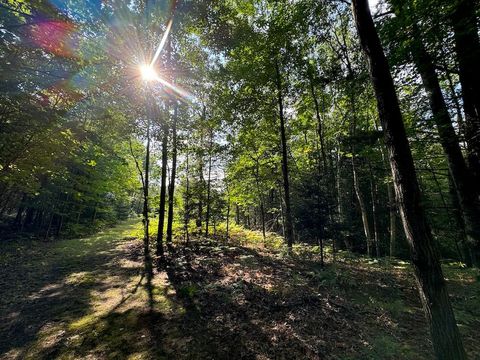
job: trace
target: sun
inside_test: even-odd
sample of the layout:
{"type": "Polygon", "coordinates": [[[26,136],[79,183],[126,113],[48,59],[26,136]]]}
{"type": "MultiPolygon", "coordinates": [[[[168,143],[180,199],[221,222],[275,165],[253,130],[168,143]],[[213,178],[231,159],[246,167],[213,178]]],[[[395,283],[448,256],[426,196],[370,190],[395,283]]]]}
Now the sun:
{"type": "Polygon", "coordinates": [[[140,70],[143,80],[148,81],[152,81],[158,79],[158,76],[155,70],[152,66],[144,64],[140,66],[140,70]]]}

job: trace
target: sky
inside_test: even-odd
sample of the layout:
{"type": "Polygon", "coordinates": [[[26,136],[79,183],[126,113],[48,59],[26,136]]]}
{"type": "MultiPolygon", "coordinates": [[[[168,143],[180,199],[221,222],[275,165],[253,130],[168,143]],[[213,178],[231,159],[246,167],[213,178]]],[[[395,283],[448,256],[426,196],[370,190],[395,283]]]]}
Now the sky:
{"type": "Polygon", "coordinates": [[[377,4],[381,1],[379,0],[369,0],[369,4],[372,15],[376,13],[377,13],[377,9],[376,11],[377,4]]]}

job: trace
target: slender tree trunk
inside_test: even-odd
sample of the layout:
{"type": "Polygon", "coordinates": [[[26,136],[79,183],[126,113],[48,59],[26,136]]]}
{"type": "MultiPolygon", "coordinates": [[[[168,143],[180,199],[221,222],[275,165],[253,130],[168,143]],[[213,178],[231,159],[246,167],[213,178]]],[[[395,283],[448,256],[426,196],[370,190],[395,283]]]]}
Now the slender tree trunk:
{"type": "Polygon", "coordinates": [[[374,240],[376,251],[376,256],[379,257],[381,256],[380,251],[380,241],[378,228],[377,215],[377,198],[378,188],[376,183],[374,174],[370,163],[369,161],[370,181],[370,187],[372,207],[372,216],[374,236],[374,240]]]}
{"type": "Polygon", "coordinates": [[[190,194],[189,173],[189,151],[187,148],[186,159],[186,181],[185,202],[185,207],[184,211],[185,211],[184,217],[185,235],[185,239],[187,246],[189,243],[189,233],[190,211],[190,194]]]}
{"type": "MultiPolygon", "coordinates": [[[[352,143],[351,147],[352,157],[351,162],[352,166],[353,184],[355,193],[359,206],[361,214],[362,221],[364,233],[366,241],[367,254],[369,257],[372,256],[372,240],[369,221],[368,217],[368,213],[367,209],[360,186],[357,170],[356,163],[356,152],[354,143],[356,134],[356,108],[355,104],[354,93],[350,94],[352,107],[352,113],[353,119],[351,127],[351,131],[352,143]]],[[[350,73],[353,79],[353,72],[350,73]]]]}
{"type": "MultiPolygon", "coordinates": [[[[142,213],[143,217],[142,220],[144,231],[143,243],[144,259],[144,268],[147,278],[147,286],[150,286],[153,275],[152,263],[151,259],[150,250],[149,225],[149,181],[150,159],[150,131],[151,123],[150,118],[147,121],[147,132],[146,134],[147,140],[145,152],[145,162],[143,171],[138,162],[132,147],[131,141],[129,141],[131,155],[134,160],[137,170],[141,179],[143,195],[143,209],[142,213]]],[[[79,216],[80,218],[80,211],[79,216]]]]}
{"type": "Polygon", "coordinates": [[[174,205],[175,183],[176,178],[177,156],[177,126],[178,108],[178,104],[174,104],[174,111],[172,127],[172,165],[170,181],[168,201],[168,214],[167,231],[167,235],[166,239],[167,245],[171,246],[172,242],[172,236],[174,205]]]}
{"type": "Polygon", "coordinates": [[[264,203],[263,196],[260,185],[259,172],[259,160],[255,158],[256,164],[255,173],[254,173],[256,184],[260,205],[260,213],[262,229],[263,240],[265,243],[266,235],[265,216],[264,203]]]}
{"type": "Polygon", "coordinates": [[[377,100],[379,116],[384,133],[386,146],[389,154],[396,195],[406,236],[410,247],[413,267],[425,313],[430,328],[434,350],[438,359],[466,359],[466,355],[456,323],[452,307],[448,295],[441,267],[438,253],[434,246],[434,241],[421,202],[421,197],[412,155],[406,134],[398,100],[387,60],[385,56],[369,10],[368,0],[352,0],[353,12],[361,44],[369,61],[371,79],[377,100]]]}
{"type": "Polygon", "coordinates": [[[449,169],[457,194],[467,237],[467,243],[472,249],[472,253],[480,255],[480,208],[477,198],[475,194],[477,190],[474,185],[472,175],[468,168],[463,156],[456,133],[449,115],[447,106],[444,99],[432,59],[424,47],[418,31],[414,25],[415,32],[413,37],[414,39],[414,48],[412,52],[414,60],[422,78],[423,84],[428,96],[430,105],[439,135],[441,144],[447,159],[449,169]]]}
{"type": "Polygon", "coordinates": [[[396,249],[396,237],[397,239],[396,230],[397,226],[396,225],[396,207],[395,196],[392,182],[387,182],[387,190],[389,213],[389,253],[390,257],[394,257],[396,249]]]}
{"type": "MultiPolygon", "coordinates": [[[[200,235],[202,232],[203,207],[204,193],[205,188],[204,171],[204,163],[203,154],[199,151],[199,175],[200,191],[198,203],[198,212],[196,222],[197,231],[200,235]]],[[[204,104],[202,112],[202,116],[203,122],[205,122],[206,116],[206,108],[204,104]]],[[[203,148],[204,144],[204,135],[202,130],[200,134],[201,137],[200,142],[203,148]]]]}
{"type": "Polygon", "coordinates": [[[470,167],[476,179],[477,188],[480,181],[480,71],[479,67],[480,61],[480,43],[477,26],[476,11],[476,2],[472,0],[456,0],[456,5],[451,17],[454,34],[455,48],[458,60],[460,81],[462,88],[462,92],[465,117],[465,139],[467,144],[468,158],[470,167]]]}
{"type": "Polygon", "coordinates": [[[169,130],[165,118],[164,123],[162,127],[162,157],[161,180],[160,196],[159,211],[159,219],[157,237],[157,242],[156,255],[160,257],[164,255],[163,242],[163,235],[165,219],[166,195],[167,168],[168,156],[168,134],[169,130]]]}
{"type": "Polygon", "coordinates": [[[213,132],[214,131],[210,130],[210,135],[209,156],[208,174],[207,185],[207,200],[206,219],[206,223],[205,236],[208,237],[209,233],[209,224],[211,208],[211,178],[212,162],[212,158],[213,136],[213,132]]]}
{"type": "Polygon", "coordinates": [[[95,224],[97,213],[98,202],[99,201],[95,202],[94,209],[94,211],[92,219],[92,225],[96,225],[95,224]]]}
{"type": "Polygon", "coordinates": [[[451,198],[455,223],[457,231],[455,231],[455,242],[458,254],[459,254],[459,259],[465,263],[469,267],[473,266],[472,261],[471,249],[467,245],[465,230],[465,225],[464,225],[457,194],[451,177],[449,174],[449,193],[451,198]]]}
{"type": "MultiPolygon", "coordinates": [[[[352,251],[353,247],[350,235],[348,231],[347,216],[344,204],[344,195],[342,183],[342,173],[341,169],[343,160],[340,153],[340,149],[338,147],[337,152],[337,161],[335,185],[336,187],[337,206],[338,222],[340,230],[339,233],[343,240],[347,250],[352,251]]],[[[335,239],[332,241],[335,242],[335,239]]]]}
{"type": "Polygon", "coordinates": [[[323,162],[324,169],[327,169],[327,158],[325,149],[325,145],[323,133],[323,126],[319,106],[318,100],[316,96],[314,84],[313,79],[313,71],[309,66],[309,80],[311,95],[314,101],[316,118],[317,118],[317,131],[321,147],[321,154],[323,162]]]}
{"type": "Polygon", "coordinates": [[[320,248],[320,264],[323,269],[324,265],[324,250],[323,237],[321,236],[317,238],[317,242],[320,248]]]}
{"type": "Polygon", "coordinates": [[[283,195],[281,189],[281,187],[279,187],[279,197],[280,207],[280,211],[282,222],[282,235],[285,239],[286,235],[285,216],[285,213],[283,195]]]}
{"type": "MultiPolygon", "coordinates": [[[[397,207],[395,201],[395,197],[393,185],[392,181],[389,179],[386,184],[387,190],[388,203],[389,215],[389,256],[394,258],[395,253],[397,233],[396,218],[396,212],[397,207]]],[[[380,145],[380,149],[382,160],[388,170],[390,165],[388,161],[385,147],[383,145],[380,145]]],[[[374,124],[377,131],[380,131],[376,120],[374,124]]]]}
{"type": "MultiPolygon", "coordinates": [[[[433,180],[437,188],[437,190],[441,200],[447,221],[447,224],[450,229],[455,229],[455,225],[461,225],[462,227],[460,233],[464,236],[465,234],[463,220],[454,225],[452,218],[456,220],[458,213],[455,211],[459,206],[458,199],[456,192],[452,193],[452,204],[454,209],[451,213],[445,197],[442,190],[442,187],[439,181],[432,165],[428,163],[428,167],[433,180]]],[[[465,240],[463,244],[466,249],[468,255],[465,259],[468,267],[472,266],[471,248],[468,247],[468,246],[465,240]]],[[[458,246],[458,237],[455,241],[456,248],[459,255],[462,260],[462,254],[458,246]]],[[[454,187],[453,182],[449,173],[448,177],[449,183],[449,188],[454,187]]],[[[466,237],[463,238],[466,240],[466,237]]]]}
{"type": "Polygon", "coordinates": [[[372,254],[371,248],[372,246],[372,239],[370,229],[370,224],[369,224],[367,208],[361,191],[355,164],[355,154],[351,154],[353,155],[352,159],[352,163],[353,183],[356,196],[360,209],[363,227],[365,238],[366,239],[367,255],[370,257],[372,254]]]}
{"type": "Polygon", "coordinates": [[[53,220],[55,215],[53,212],[50,217],[49,223],[48,224],[46,233],[44,239],[46,241],[48,240],[50,231],[52,226],[53,220]]]}
{"type": "Polygon", "coordinates": [[[226,239],[228,242],[229,238],[229,229],[230,215],[231,205],[229,193],[228,188],[228,184],[227,186],[227,206],[226,223],[226,239]]]}
{"type": "MultiPolygon", "coordinates": [[[[151,310],[153,307],[153,292],[152,285],[153,273],[152,260],[150,252],[149,223],[149,181],[150,159],[150,142],[151,144],[150,133],[151,121],[149,117],[147,121],[147,140],[145,162],[144,178],[142,175],[142,171],[135,159],[135,161],[142,179],[144,197],[143,212],[144,236],[144,267],[147,281],[146,284],[148,295],[151,310]]],[[[163,254],[163,248],[162,250],[162,256],[163,254]]]]}
{"type": "Polygon", "coordinates": [[[465,137],[465,125],[462,113],[462,108],[459,99],[456,92],[454,82],[452,78],[452,74],[447,65],[445,61],[442,65],[446,68],[445,73],[448,84],[448,87],[453,101],[456,114],[457,122],[459,130],[458,132],[459,138],[464,139],[465,137]]]}
{"type": "Polygon", "coordinates": [[[240,211],[238,203],[236,203],[235,206],[235,224],[238,226],[240,223],[240,211]]]}
{"type": "Polygon", "coordinates": [[[276,60],[275,65],[278,102],[280,123],[281,142],[282,152],[282,163],[283,185],[284,189],[285,211],[285,236],[288,248],[291,250],[293,243],[293,224],[290,199],[290,190],[288,168],[288,158],[286,136],[284,113],[283,106],[282,83],[281,75],[278,60],[276,60]]]}

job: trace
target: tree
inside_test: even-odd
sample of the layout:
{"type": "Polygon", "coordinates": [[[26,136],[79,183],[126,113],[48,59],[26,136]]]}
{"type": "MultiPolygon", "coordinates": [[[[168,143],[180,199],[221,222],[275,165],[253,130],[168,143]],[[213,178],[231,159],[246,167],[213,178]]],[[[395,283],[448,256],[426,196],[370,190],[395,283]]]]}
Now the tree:
{"type": "Polygon", "coordinates": [[[465,353],[447,291],[437,251],[434,247],[433,238],[420,201],[421,196],[417,181],[415,169],[400,110],[396,93],[387,60],[385,56],[371,16],[367,0],[353,0],[352,7],[361,44],[369,61],[369,66],[372,84],[376,95],[379,115],[385,138],[385,143],[389,154],[392,173],[394,181],[396,197],[398,203],[406,236],[410,246],[412,261],[426,317],[429,324],[436,356],[440,359],[466,359],[465,353]]]}

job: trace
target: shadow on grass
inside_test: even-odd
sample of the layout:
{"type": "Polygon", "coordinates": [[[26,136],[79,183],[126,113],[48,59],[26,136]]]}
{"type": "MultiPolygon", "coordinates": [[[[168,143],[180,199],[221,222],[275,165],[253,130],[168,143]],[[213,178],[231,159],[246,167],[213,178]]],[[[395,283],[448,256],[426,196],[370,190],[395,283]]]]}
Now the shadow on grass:
{"type": "Polygon", "coordinates": [[[56,343],[66,332],[63,328],[68,324],[91,313],[92,293],[102,293],[114,288],[120,290],[135,277],[141,275],[137,266],[127,267],[118,266],[123,259],[128,259],[131,249],[121,248],[124,243],[122,235],[134,223],[132,222],[93,237],[47,243],[39,241],[18,242],[12,241],[0,244],[0,258],[2,262],[0,282],[0,316],[3,320],[0,324],[0,353],[6,357],[21,358],[25,355],[25,351],[31,343],[42,338],[48,349],[50,343],[56,343]]]}
{"type": "Polygon", "coordinates": [[[0,295],[1,317],[7,320],[0,324],[0,353],[8,353],[4,358],[33,359],[72,358],[118,359],[344,359],[425,359],[431,356],[423,315],[420,310],[413,283],[404,269],[350,260],[322,268],[315,257],[283,257],[279,254],[263,253],[255,249],[222,245],[209,241],[193,241],[190,247],[175,247],[165,259],[164,266],[150,282],[143,276],[142,245],[140,241],[122,240],[121,231],[88,239],[62,242],[56,244],[14,244],[8,250],[18,256],[0,257],[6,265],[2,272],[2,280],[8,288],[0,295]],[[16,246],[25,246],[17,251],[16,246]]]}

